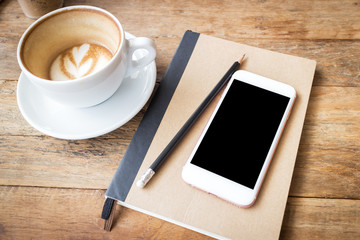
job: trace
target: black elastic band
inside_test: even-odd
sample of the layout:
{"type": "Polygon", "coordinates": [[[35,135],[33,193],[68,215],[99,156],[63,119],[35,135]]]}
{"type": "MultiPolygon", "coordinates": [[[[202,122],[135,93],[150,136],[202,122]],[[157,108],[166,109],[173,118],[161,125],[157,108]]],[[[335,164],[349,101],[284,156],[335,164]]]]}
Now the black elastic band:
{"type": "Polygon", "coordinates": [[[102,211],[101,218],[107,220],[109,217],[111,213],[112,207],[114,203],[114,200],[110,198],[107,198],[104,203],[103,209],[102,211]]]}

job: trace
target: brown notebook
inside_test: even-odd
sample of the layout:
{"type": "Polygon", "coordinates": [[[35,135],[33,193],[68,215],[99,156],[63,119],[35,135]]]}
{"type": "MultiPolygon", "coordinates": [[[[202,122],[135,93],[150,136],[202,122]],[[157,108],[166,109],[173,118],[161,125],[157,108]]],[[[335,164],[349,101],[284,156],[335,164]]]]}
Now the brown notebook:
{"type": "MultiPolygon", "coordinates": [[[[157,126],[152,127],[154,134],[149,141],[149,148],[145,146],[144,159],[131,159],[131,153],[125,155],[130,166],[125,166],[120,164],[119,168],[132,168],[134,173],[132,177],[126,176],[127,182],[121,179],[128,171],[118,170],[106,194],[108,198],[119,200],[119,204],[126,206],[217,238],[242,239],[278,239],[281,227],[301,135],[313,79],[316,65],[315,61],[266,50],[209,36],[187,31],[181,44],[186,44],[186,38],[196,38],[196,41],[190,41],[194,46],[189,56],[182,72],[173,93],[169,96],[169,102],[157,126]],[[297,97],[293,109],[282,136],[255,204],[251,208],[244,209],[237,207],[214,196],[189,186],[181,179],[181,171],[213,110],[219,97],[213,101],[170,155],[166,161],[144,189],[137,188],[136,182],[156,158],[232,64],[241,57],[246,52],[246,61],[242,64],[241,69],[291,85],[296,89],[297,97]],[[126,194],[119,194],[118,186],[128,184],[126,194]],[[138,160],[138,166],[131,165],[138,160]]],[[[179,58],[182,47],[179,47],[174,58],[179,58]]],[[[146,138],[141,134],[135,135],[133,141],[137,138],[146,138]]],[[[157,107],[154,103],[149,109],[157,107]]],[[[145,125],[144,132],[150,127],[145,125]]],[[[171,71],[170,66],[166,75],[171,71]]]]}

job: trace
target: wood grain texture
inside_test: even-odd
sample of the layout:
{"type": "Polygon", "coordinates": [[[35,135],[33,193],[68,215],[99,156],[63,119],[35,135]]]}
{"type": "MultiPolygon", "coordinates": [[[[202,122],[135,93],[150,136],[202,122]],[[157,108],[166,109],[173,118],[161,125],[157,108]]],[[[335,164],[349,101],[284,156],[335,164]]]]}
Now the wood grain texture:
{"type": "MultiPolygon", "coordinates": [[[[137,36],[146,36],[154,39],[157,46],[157,81],[161,80],[185,30],[189,29],[206,34],[257,47],[316,60],[317,66],[301,141],[281,233],[280,239],[360,239],[360,60],[360,0],[296,1],[266,0],[234,1],[203,1],[189,0],[179,1],[163,0],[159,1],[65,0],[65,5],[87,4],[104,8],[118,17],[126,30],[137,36]]],[[[24,31],[34,20],[25,17],[17,1],[13,0],[3,0],[0,4],[0,214],[0,239],[199,239],[211,239],[200,234],[129,209],[118,207],[113,230],[109,233],[102,231],[103,222],[99,218],[104,198],[104,193],[144,114],[146,107],[124,126],[108,134],[92,139],[76,141],[61,140],[46,136],[31,127],[23,118],[17,107],[16,86],[20,71],[16,57],[17,44],[24,31]]]]}
{"type": "MultiPolygon", "coordinates": [[[[45,136],[33,129],[22,118],[13,99],[15,81],[6,81],[7,87],[4,83],[0,93],[0,101],[3,107],[0,111],[4,114],[0,114],[0,133],[0,150],[2,154],[0,158],[0,184],[9,185],[42,186],[72,187],[81,188],[106,189],[129,144],[143,113],[141,112],[127,124],[113,132],[97,138],[77,141],[61,140],[45,136]],[[23,122],[20,129],[19,121],[23,122]]],[[[360,104],[360,89],[356,87],[325,87],[315,86],[312,91],[304,127],[291,190],[291,196],[346,198],[360,198],[360,178],[358,172],[360,168],[360,162],[353,160],[360,159],[360,104]]]]}
{"type": "MultiPolygon", "coordinates": [[[[104,198],[104,190],[63,189],[28,187],[8,187],[0,186],[0,192],[2,216],[7,216],[0,218],[0,236],[4,239],[22,239],[26,236],[33,239],[149,239],[212,239],[208,237],[192,231],[118,205],[112,232],[106,232],[102,229],[103,220],[99,219],[104,198]]],[[[360,237],[358,229],[360,221],[360,202],[356,200],[289,198],[280,239],[355,239],[360,237]]]]}
{"type": "MultiPolygon", "coordinates": [[[[359,86],[360,80],[358,59],[360,58],[360,43],[356,41],[338,41],[338,39],[351,40],[360,40],[360,4],[355,1],[344,1],[340,4],[336,1],[288,1],[279,3],[275,1],[247,1],[245,5],[240,1],[212,1],[208,4],[195,1],[165,1],[154,4],[150,1],[131,1],[118,3],[117,1],[78,1],[65,1],[66,5],[87,4],[102,7],[108,10],[118,17],[127,31],[138,36],[148,36],[155,40],[158,50],[157,60],[159,80],[165,71],[185,30],[189,29],[214,36],[284,53],[297,55],[317,60],[317,76],[321,76],[330,69],[325,79],[320,79],[322,84],[343,85],[354,85],[359,86]],[[303,29],[307,29],[307,34],[303,34],[303,29]]],[[[0,50],[2,55],[0,79],[15,80],[19,77],[20,70],[15,57],[17,44],[22,34],[33,21],[24,17],[16,1],[5,1],[0,6],[1,19],[0,24],[0,50]]],[[[319,84],[316,78],[314,84],[319,84]]]]}
{"type": "MultiPolygon", "coordinates": [[[[243,38],[265,38],[331,39],[359,39],[360,17],[358,13],[360,7],[358,1],[348,0],[340,2],[334,0],[328,1],[248,1],[196,1],[192,0],[178,1],[157,1],[157,5],[150,1],[129,1],[109,5],[109,1],[100,2],[93,0],[86,3],[104,8],[112,12],[123,22],[125,29],[131,30],[135,33],[140,30],[148,36],[178,36],[186,29],[191,29],[195,31],[226,38],[230,37],[243,38]],[[144,24],[149,25],[146,29],[136,27],[144,24]],[[157,26],[148,23],[158,22],[157,26]],[[168,31],[163,31],[164,27],[168,31]]],[[[83,3],[83,1],[79,0],[68,5],[83,3]]]]}
{"type": "MultiPolygon", "coordinates": [[[[143,1],[139,0],[131,1],[125,1],[107,0],[103,1],[91,0],[74,0],[65,2],[65,6],[83,4],[101,7],[113,13],[130,33],[141,34],[155,38],[159,36],[174,37],[181,37],[182,33],[187,29],[226,38],[258,38],[315,39],[360,39],[360,33],[360,3],[356,0],[343,0],[340,4],[337,0],[319,1],[278,1],[274,0],[252,1],[234,1],[230,0],[220,1],[198,1],[194,0],[176,1],[167,0],[157,1],[143,1]]],[[[5,0],[0,7],[0,12],[2,16],[2,25],[9,28],[3,30],[6,34],[19,36],[33,20],[24,17],[17,1],[5,0]],[[13,21],[19,22],[14,26],[13,21]]]]}
{"type": "MultiPolygon", "coordinates": [[[[273,39],[248,39],[244,38],[238,39],[231,37],[226,39],[253,46],[283,53],[317,60],[317,67],[313,85],[316,86],[360,86],[360,69],[359,62],[355,60],[360,58],[360,40],[352,41],[347,41],[313,40],[295,40],[273,39]]],[[[157,64],[157,80],[160,81],[167,68],[176,49],[180,41],[180,37],[173,38],[160,37],[154,38],[157,48],[158,55],[156,60],[157,64]]],[[[17,44],[10,45],[6,42],[0,45],[0,52],[10,52],[4,54],[0,63],[0,68],[5,70],[0,73],[0,79],[13,80],[17,80],[20,74],[20,72],[15,55],[17,44]]],[[[18,42],[18,38],[13,37],[12,42],[18,42]]]]}
{"type": "Polygon", "coordinates": [[[360,199],[360,177],[359,173],[360,167],[360,120],[360,87],[354,87],[340,88],[338,87],[314,87],[312,90],[301,141],[294,173],[292,185],[290,193],[293,196],[348,198],[360,199]]]}
{"type": "Polygon", "coordinates": [[[103,203],[105,191],[101,190],[64,189],[52,188],[24,187],[6,187],[0,186],[0,207],[1,211],[0,226],[0,235],[1,239],[97,239],[170,239],[211,239],[200,234],[184,228],[132,210],[118,206],[111,233],[103,231],[103,221],[100,217],[103,203]]]}
{"type": "Polygon", "coordinates": [[[359,227],[360,223],[360,202],[356,200],[328,199],[306,198],[293,198],[289,197],[283,223],[282,230],[280,235],[280,239],[343,239],[359,239],[360,237],[359,227]]]}
{"type": "Polygon", "coordinates": [[[86,188],[106,189],[110,182],[121,159],[125,152],[129,142],[111,138],[107,139],[96,138],[84,141],[76,141],[58,140],[48,137],[28,137],[18,136],[13,138],[7,137],[0,137],[1,164],[0,175],[1,176],[0,185],[46,186],[57,187],[86,188]]]}

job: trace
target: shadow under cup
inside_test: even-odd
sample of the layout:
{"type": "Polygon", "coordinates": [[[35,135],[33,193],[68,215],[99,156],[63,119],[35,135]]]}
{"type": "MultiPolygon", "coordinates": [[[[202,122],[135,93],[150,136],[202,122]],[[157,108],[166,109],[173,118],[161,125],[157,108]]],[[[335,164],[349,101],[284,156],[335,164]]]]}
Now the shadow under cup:
{"type": "Polygon", "coordinates": [[[77,45],[88,43],[101,45],[107,48],[114,56],[119,50],[122,39],[122,30],[112,17],[104,12],[91,8],[70,8],[68,9],[62,9],[56,11],[49,15],[47,15],[34,24],[24,36],[23,41],[20,47],[20,52],[19,56],[24,68],[34,75],[45,80],[50,80],[49,73],[51,64],[58,55],[65,50],[77,45]]]}

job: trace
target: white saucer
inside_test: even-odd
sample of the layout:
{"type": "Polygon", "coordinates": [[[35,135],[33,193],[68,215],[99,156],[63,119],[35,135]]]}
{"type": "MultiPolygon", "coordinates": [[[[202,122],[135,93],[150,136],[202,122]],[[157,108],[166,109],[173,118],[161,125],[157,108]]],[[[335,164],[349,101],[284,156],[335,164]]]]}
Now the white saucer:
{"type": "MultiPolygon", "coordinates": [[[[105,134],[118,128],[127,122],[137,114],[143,107],[151,95],[155,85],[156,79],[156,66],[155,61],[130,77],[125,78],[123,82],[113,96],[101,104],[87,108],[71,108],[61,105],[42,95],[34,85],[27,78],[23,72],[20,76],[17,87],[17,98],[19,109],[24,117],[30,125],[44,134],[63,139],[84,139],[96,137],[105,134]]],[[[133,37],[130,33],[125,37],[133,37]]]]}

